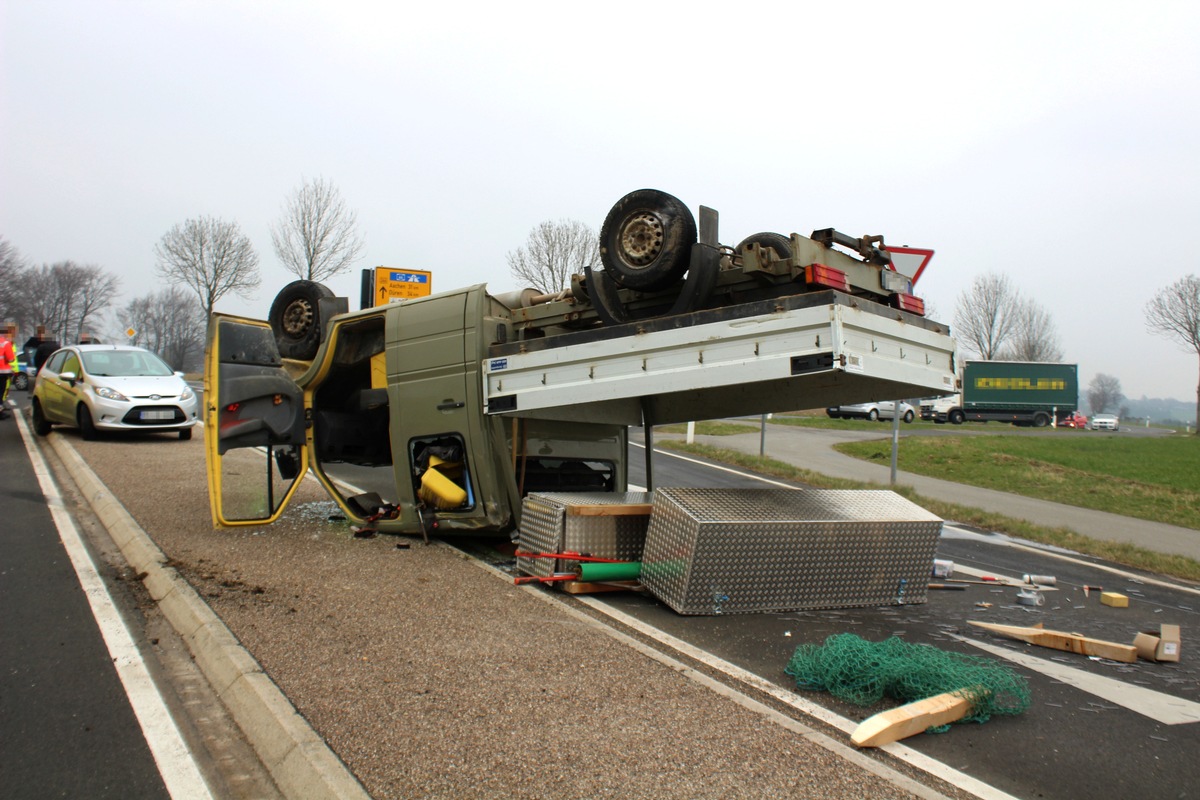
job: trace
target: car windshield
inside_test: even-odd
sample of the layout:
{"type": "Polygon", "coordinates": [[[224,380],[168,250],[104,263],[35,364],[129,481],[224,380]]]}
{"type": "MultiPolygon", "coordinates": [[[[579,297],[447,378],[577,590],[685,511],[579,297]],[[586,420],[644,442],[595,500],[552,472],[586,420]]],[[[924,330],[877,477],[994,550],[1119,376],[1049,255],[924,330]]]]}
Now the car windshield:
{"type": "Polygon", "coordinates": [[[112,377],[125,376],[166,376],[174,374],[169,366],[151,352],[132,350],[104,350],[83,353],[83,363],[87,372],[94,376],[112,377]]]}

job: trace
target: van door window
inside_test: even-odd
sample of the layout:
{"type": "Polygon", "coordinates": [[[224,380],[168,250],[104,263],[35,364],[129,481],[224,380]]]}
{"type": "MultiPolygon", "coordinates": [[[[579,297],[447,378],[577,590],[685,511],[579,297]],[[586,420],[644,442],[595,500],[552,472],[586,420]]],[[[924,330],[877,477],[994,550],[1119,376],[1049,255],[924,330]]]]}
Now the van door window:
{"type": "Polygon", "coordinates": [[[409,450],[412,467],[414,493],[423,504],[438,511],[468,511],[475,507],[475,498],[464,441],[461,435],[454,433],[416,438],[410,441],[409,450]]]}

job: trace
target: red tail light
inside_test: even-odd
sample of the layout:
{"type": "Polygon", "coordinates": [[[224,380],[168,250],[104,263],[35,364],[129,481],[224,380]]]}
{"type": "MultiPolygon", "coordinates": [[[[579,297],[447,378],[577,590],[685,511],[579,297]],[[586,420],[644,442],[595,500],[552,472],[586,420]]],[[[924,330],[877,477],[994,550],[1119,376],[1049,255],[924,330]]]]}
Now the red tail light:
{"type": "Polygon", "coordinates": [[[913,295],[902,293],[893,293],[889,299],[889,304],[893,307],[916,314],[920,316],[925,316],[925,308],[924,301],[920,298],[913,295]]]}
{"type": "Polygon", "coordinates": [[[845,292],[850,292],[850,286],[846,274],[841,270],[817,263],[805,267],[805,280],[807,284],[823,286],[845,292]]]}

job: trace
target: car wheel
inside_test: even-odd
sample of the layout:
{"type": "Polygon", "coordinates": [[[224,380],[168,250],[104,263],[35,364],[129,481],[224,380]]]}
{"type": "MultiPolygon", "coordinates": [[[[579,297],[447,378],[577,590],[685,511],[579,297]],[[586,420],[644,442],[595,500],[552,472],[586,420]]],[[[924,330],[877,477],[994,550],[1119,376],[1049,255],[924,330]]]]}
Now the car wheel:
{"type": "Polygon", "coordinates": [[[94,441],[97,437],[97,431],[91,414],[86,405],[81,403],[77,409],[77,420],[82,438],[86,441],[94,441]]]}
{"type": "Polygon", "coordinates": [[[873,408],[869,410],[867,416],[868,420],[874,422],[879,420],[879,414],[877,409],[873,408]]]}
{"type": "Polygon", "coordinates": [[[27,391],[29,387],[29,380],[28,375],[23,372],[19,372],[14,375],[13,382],[13,387],[20,391],[27,391]]]}
{"type": "Polygon", "coordinates": [[[324,321],[320,319],[319,299],[334,297],[333,292],[320,283],[304,280],[298,280],[290,283],[277,294],[269,311],[268,321],[275,336],[277,347],[281,356],[288,359],[307,360],[314,358],[321,343],[324,321]]]}
{"type": "Polygon", "coordinates": [[[46,436],[51,432],[52,424],[45,418],[39,402],[36,398],[32,402],[31,415],[35,433],[40,436],[46,436]]]}
{"type": "Polygon", "coordinates": [[[616,203],[608,213],[600,230],[600,250],[601,260],[607,274],[618,285],[629,289],[649,291],[665,288],[683,276],[689,266],[692,246],[698,241],[696,223],[689,209],[677,198],[657,190],[644,189],[631,192],[616,203]]]}
{"type": "Polygon", "coordinates": [[[902,420],[906,423],[913,423],[915,416],[913,411],[909,410],[904,415],[902,420]]]}
{"type": "Polygon", "coordinates": [[[180,430],[178,434],[180,440],[186,441],[191,439],[193,434],[192,428],[186,428],[180,430]]]}

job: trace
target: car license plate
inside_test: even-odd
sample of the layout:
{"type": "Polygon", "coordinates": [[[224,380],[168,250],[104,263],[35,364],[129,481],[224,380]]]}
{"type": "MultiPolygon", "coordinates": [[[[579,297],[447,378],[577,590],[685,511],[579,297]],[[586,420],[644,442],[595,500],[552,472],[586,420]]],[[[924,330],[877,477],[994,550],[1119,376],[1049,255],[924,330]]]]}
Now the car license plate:
{"type": "Polygon", "coordinates": [[[167,409],[162,410],[144,410],[139,413],[142,420],[173,420],[175,415],[173,410],[167,409]]]}

